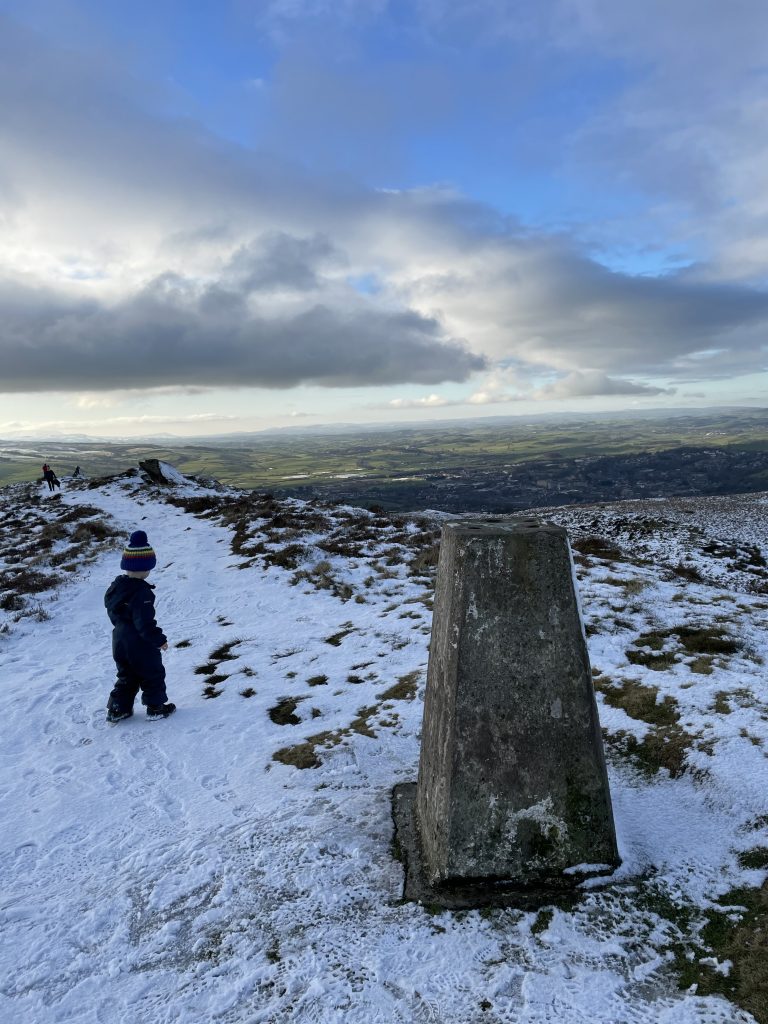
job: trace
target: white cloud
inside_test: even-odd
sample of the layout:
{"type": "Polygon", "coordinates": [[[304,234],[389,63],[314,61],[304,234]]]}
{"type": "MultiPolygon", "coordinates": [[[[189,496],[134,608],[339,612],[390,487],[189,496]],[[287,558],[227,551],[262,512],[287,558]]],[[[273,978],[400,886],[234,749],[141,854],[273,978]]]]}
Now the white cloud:
{"type": "Polygon", "coordinates": [[[458,403],[449,400],[442,396],[434,393],[424,397],[413,399],[408,399],[400,398],[394,399],[387,403],[387,407],[393,409],[439,408],[458,403]]]}
{"type": "Polygon", "coordinates": [[[79,409],[111,408],[116,404],[116,400],[112,397],[92,394],[86,394],[82,395],[78,395],[74,400],[73,404],[79,409]]]}
{"type": "Polygon", "coordinates": [[[539,400],[549,400],[569,398],[585,398],[611,396],[655,396],[676,394],[675,389],[640,383],[630,380],[610,377],[599,371],[591,370],[587,371],[576,371],[534,392],[533,397],[539,400]]]}
{"type": "Polygon", "coordinates": [[[151,414],[104,417],[96,419],[53,419],[45,421],[19,421],[0,423],[0,431],[6,431],[10,433],[31,432],[38,434],[45,431],[50,431],[55,433],[105,430],[109,432],[113,428],[129,429],[136,427],[146,427],[195,425],[206,426],[213,424],[231,424],[244,421],[251,422],[254,417],[222,413],[201,413],[172,415],[151,414]]]}
{"type": "Polygon", "coordinates": [[[503,392],[485,391],[479,391],[470,395],[467,401],[469,405],[505,404],[510,402],[519,401],[523,397],[519,394],[512,394],[503,392]]]}

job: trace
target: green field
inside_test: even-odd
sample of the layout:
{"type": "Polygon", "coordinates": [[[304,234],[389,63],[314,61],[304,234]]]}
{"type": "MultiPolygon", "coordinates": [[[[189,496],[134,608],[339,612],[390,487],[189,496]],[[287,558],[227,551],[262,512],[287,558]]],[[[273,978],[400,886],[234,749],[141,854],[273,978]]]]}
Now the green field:
{"type": "Polygon", "coordinates": [[[768,410],[748,409],[659,418],[608,418],[553,421],[545,419],[436,424],[418,427],[338,432],[252,434],[246,438],[167,442],[0,442],[0,484],[38,479],[42,461],[49,460],[60,477],[67,477],[78,463],[86,476],[95,477],[122,471],[151,456],[170,462],[185,474],[196,474],[245,488],[286,491],[316,484],[332,486],[334,482],[376,480],[378,487],[389,480],[399,490],[408,490],[408,477],[427,480],[431,474],[486,473],[532,462],[548,462],[661,451],[683,447],[727,448],[743,451],[768,451],[768,410]]]}

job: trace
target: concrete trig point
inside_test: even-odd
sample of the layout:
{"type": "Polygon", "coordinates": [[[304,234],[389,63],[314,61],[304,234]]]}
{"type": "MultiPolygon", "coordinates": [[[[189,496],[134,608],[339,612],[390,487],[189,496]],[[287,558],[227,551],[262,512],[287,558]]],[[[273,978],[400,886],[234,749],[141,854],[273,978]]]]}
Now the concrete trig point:
{"type": "Polygon", "coordinates": [[[476,905],[517,894],[572,888],[587,875],[611,871],[619,862],[597,711],[566,530],[530,519],[456,521],[443,526],[431,640],[418,783],[395,787],[394,805],[398,839],[406,862],[406,896],[448,906],[476,905]]]}

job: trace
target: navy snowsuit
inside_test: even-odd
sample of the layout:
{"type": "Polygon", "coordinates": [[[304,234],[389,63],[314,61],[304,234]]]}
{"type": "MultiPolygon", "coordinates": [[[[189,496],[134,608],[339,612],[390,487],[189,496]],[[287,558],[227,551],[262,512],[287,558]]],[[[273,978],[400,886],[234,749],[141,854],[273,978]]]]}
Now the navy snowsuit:
{"type": "Polygon", "coordinates": [[[155,621],[154,587],[142,579],[121,575],[114,580],[105,594],[104,603],[113,626],[112,645],[113,656],[117,667],[117,681],[109,697],[108,708],[117,711],[131,711],[138,691],[142,690],[142,703],[146,706],[160,706],[166,702],[165,672],[160,649],[168,640],[155,621]]]}

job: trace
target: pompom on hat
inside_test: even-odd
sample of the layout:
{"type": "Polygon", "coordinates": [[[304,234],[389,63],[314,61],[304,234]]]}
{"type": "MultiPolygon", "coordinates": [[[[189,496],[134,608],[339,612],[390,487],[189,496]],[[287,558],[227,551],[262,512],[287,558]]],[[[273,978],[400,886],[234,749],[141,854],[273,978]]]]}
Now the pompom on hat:
{"type": "Polygon", "coordinates": [[[149,544],[145,531],[138,530],[131,534],[128,545],[124,549],[120,565],[121,570],[136,572],[148,572],[156,566],[156,556],[154,550],[149,544]]]}

